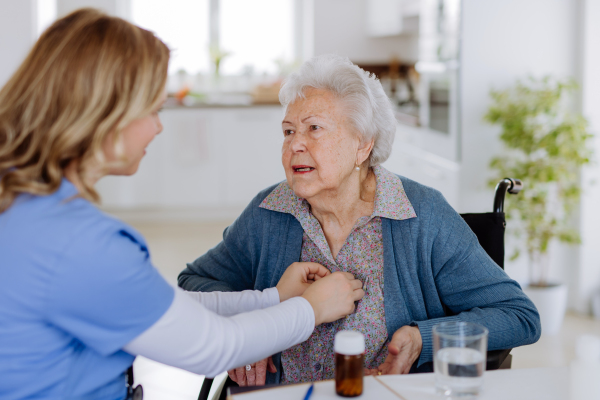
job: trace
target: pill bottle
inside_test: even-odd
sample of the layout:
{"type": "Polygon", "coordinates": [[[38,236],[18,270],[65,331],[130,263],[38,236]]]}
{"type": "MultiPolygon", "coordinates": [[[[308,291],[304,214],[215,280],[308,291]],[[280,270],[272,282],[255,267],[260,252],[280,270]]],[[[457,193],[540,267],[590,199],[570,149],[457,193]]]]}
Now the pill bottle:
{"type": "Polygon", "coordinates": [[[364,337],[360,332],[350,331],[340,331],[335,336],[334,346],[335,356],[335,376],[336,392],[339,396],[348,397],[353,397],[360,396],[363,391],[363,375],[365,346],[364,337]]]}

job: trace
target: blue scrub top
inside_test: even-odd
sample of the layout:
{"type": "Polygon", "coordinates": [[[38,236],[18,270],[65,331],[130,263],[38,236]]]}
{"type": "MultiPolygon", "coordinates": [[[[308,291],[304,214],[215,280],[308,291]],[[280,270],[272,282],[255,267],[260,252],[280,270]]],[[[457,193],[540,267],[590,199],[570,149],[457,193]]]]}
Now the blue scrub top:
{"type": "Polygon", "coordinates": [[[120,349],[155,323],[168,309],[175,293],[152,265],[146,243],[142,236],[129,226],[104,214],[88,201],[78,197],[75,187],[65,179],[57,192],[46,196],[20,195],[9,209],[0,215],[0,398],[4,400],[28,398],[59,399],[123,399],[126,393],[126,371],[135,359],[120,349]]]}

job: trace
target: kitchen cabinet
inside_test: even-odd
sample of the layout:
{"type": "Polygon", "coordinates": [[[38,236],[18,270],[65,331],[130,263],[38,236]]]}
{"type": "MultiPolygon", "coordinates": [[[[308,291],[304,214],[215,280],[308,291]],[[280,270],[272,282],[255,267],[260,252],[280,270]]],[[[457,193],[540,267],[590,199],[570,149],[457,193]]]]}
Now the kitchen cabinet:
{"type": "Polygon", "coordinates": [[[196,209],[201,208],[209,212],[239,212],[260,190],[285,179],[280,157],[283,137],[280,131],[282,111],[280,106],[252,106],[246,107],[181,108],[166,109],[160,114],[164,129],[150,145],[137,173],[131,177],[106,177],[99,182],[99,191],[103,199],[103,206],[109,210],[137,209],[156,210],[196,209]]]}
{"type": "Polygon", "coordinates": [[[402,24],[403,20],[401,2],[397,0],[367,0],[367,32],[369,36],[373,37],[390,36],[402,33],[402,24]]]}
{"type": "MultiPolygon", "coordinates": [[[[164,110],[161,114],[164,129],[150,145],[137,173],[131,177],[105,177],[99,182],[98,187],[104,209],[114,213],[126,212],[127,218],[201,219],[235,218],[258,192],[285,179],[285,175],[281,163],[281,147],[283,139],[280,129],[282,110],[280,106],[252,106],[248,107],[174,108],[164,110]]],[[[458,172],[456,164],[417,147],[405,127],[399,125],[399,130],[390,159],[384,165],[389,170],[440,190],[452,205],[456,205],[458,172]]]]}
{"type": "Polygon", "coordinates": [[[367,35],[370,37],[383,37],[416,32],[418,29],[419,17],[421,6],[421,0],[366,0],[367,35]]]}

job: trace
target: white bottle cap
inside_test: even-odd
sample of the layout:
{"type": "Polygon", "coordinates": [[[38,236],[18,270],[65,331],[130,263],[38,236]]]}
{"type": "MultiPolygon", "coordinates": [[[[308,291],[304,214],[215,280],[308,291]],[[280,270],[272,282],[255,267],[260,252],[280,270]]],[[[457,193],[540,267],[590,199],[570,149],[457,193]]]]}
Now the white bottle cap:
{"type": "Polygon", "coordinates": [[[588,362],[596,363],[600,363],[600,337],[593,335],[586,334],[578,337],[576,343],[576,351],[577,359],[588,362]]]}
{"type": "Polygon", "coordinates": [[[357,355],[365,353],[365,343],[363,334],[359,332],[353,331],[339,331],[335,336],[334,345],[334,349],[335,353],[346,355],[357,355]]]}

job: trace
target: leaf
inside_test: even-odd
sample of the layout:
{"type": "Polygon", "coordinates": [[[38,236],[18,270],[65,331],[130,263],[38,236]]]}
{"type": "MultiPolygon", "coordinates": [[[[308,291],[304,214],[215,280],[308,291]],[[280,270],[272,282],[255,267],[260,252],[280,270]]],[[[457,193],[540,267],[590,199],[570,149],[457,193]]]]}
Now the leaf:
{"type": "MultiPolygon", "coordinates": [[[[532,77],[517,81],[511,88],[489,91],[492,102],[484,117],[485,122],[502,127],[499,136],[504,148],[503,153],[493,158],[489,165],[497,177],[488,181],[490,187],[495,186],[498,177],[508,176],[521,179],[524,183],[524,190],[517,196],[509,196],[507,200],[507,219],[521,221],[516,229],[510,229],[516,235],[525,235],[525,246],[529,254],[544,254],[548,249],[549,243],[554,239],[573,244],[580,243],[579,235],[572,227],[572,212],[577,205],[581,194],[579,171],[582,165],[588,164],[593,157],[589,142],[592,137],[587,120],[580,114],[569,112],[567,105],[568,96],[578,87],[573,79],[560,81],[547,76],[537,79],[532,77]]],[[[512,261],[521,255],[518,249],[511,257],[512,261]]]]}
{"type": "Polygon", "coordinates": [[[516,250],[515,250],[509,259],[511,261],[513,261],[517,259],[520,255],[520,250],[518,249],[516,250]]]}

